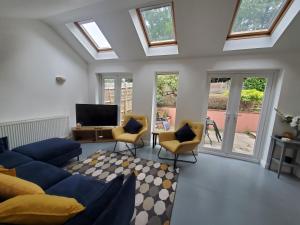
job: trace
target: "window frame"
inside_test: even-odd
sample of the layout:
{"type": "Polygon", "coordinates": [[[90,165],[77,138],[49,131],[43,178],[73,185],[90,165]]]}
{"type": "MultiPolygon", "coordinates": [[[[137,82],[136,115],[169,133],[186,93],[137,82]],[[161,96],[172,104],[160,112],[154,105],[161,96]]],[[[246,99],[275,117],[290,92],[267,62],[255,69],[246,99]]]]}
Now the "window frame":
{"type": "Polygon", "coordinates": [[[96,22],[96,21],[92,19],[88,19],[88,20],[79,21],[75,22],[74,23],[80,31],[85,37],[96,51],[99,52],[105,52],[114,50],[111,48],[99,48],[97,44],[94,39],[88,32],[88,31],[83,28],[82,25],[83,24],[89,22],[95,22],[102,34],[102,32],[100,28],[96,22]]]}
{"type": "Polygon", "coordinates": [[[237,15],[242,0],[237,0],[237,4],[236,4],[232,20],[231,22],[229,31],[227,35],[227,40],[230,39],[237,39],[250,38],[264,36],[270,36],[273,32],[288,10],[289,8],[292,4],[294,0],[287,0],[285,4],[279,12],[273,21],[269,29],[264,30],[250,31],[240,32],[232,33],[233,25],[237,15]]]}
{"type": "Polygon", "coordinates": [[[145,37],[148,45],[148,47],[152,47],[170,45],[177,45],[176,29],[175,16],[174,3],[172,2],[169,3],[159,4],[146,7],[141,7],[136,9],[136,12],[145,37]],[[158,41],[154,43],[150,41],[146,27],[141,11],[142,9],[146,9],[150,10],[152,9],[164,7],[165,6],[171,6],[172,18],[173,22],[174,36],[175,36],[174,41],[158,41]]]}

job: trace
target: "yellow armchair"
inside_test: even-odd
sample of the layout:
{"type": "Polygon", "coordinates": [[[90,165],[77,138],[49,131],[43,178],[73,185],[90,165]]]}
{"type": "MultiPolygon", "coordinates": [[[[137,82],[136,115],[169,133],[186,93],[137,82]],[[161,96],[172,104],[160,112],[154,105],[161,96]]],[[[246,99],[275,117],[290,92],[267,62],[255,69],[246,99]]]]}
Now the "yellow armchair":
{"type": "Polygon", "coordinates": [[[175,132],[163,132],[159,133],[159,143],[161,147],[159,151],[158,156],[160,159],[169,160],[174,160],[174,168],[176,168],[176,165],[177,161],[191,163],[196,163],[197,159],[193,151],[200,143],[202,138],[203,130],[204,127],[202,123],[198,122],[193,122],[189,120],[183,120],[180,124],[180,128],[186,124],[187,122],[195,134],[196,135],[194,139],[190,141],[180,142],[176,139],[175,134],[175,132]],[[193,155],[195,160],[194,161],[180,160],[178,159],[179,155],[187,152],[192,152],[193,155]],[[174,159],[166,158],[161,157],[160,155],[162,148],[164,148],[171,153],[174,154],[174,159]]]}
{"type": "Polygon", "coordinates": [[[136,149],[144,146],[144,143],[142,137],[148,130],[148,124],[147,117],[142,115],[141,115],[128,114],[124,116],[124,120],[122,125],[112,129],[112,134],[115,141],[116,141],[113,152],[115,153],[118,142],[124,142],[127,148],[126,151],[128,150],[135,158],[136,154],[136,149]],[[143,126],[140,131],[136,134],[126,133],[124,129],[123,128],[131,118],[135,119],[136,120],[143,125],[143,126]],[[128,143],[132,144],[133,148],[128,147],[128,143]],[[141,141],[141,145],[137,145],[139,141],[141,141]],[[135,151],[133,153],[132,149],[133,150],[135,151]]]}

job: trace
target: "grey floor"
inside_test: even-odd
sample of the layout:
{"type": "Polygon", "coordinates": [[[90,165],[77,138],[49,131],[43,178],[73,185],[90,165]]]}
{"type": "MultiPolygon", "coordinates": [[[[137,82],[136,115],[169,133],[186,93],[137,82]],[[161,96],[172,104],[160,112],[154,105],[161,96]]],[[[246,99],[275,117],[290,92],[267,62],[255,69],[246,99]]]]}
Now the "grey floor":
{"type": "MultiPolygon", "coordinates": [[[[242,161],[203,154],[199,154],[198,159],[198,163],[193,165],[183,164],[179,164],[180,170],[175,202],[172,214],[171,225],[278,225],[300,225],[300,183],[299,179],[289,177],[284,175],[278,180],[275,173],[264,169],[258,165],[242,161]]],[[[96,144],[83,144],[82,160],[99,149],[111,151],[113,148],[113,143],[96,144]]],[[[157,158],[158,146],[154,150],[148,146],[138,150],[138,157],[159,161],[157,158]]]]}

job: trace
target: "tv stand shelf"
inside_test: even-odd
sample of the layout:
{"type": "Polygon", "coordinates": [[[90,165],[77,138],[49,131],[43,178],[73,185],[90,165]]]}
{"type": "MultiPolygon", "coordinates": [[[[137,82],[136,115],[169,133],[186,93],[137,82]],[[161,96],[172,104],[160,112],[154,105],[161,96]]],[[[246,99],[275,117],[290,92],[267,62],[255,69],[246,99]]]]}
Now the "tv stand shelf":
{"type": "Polygon", "coordinates": [[[114,141],[112,134],[112,130],[114,127],[109,126],[105,126],[101,127],[97,126],[93,127],[94,126],[84,126],[79,128],[77,127],[72,128],[72,132],[74,140],[78,141],[82,143],[88,143],[105,142],[109,142],[114,141]]]}

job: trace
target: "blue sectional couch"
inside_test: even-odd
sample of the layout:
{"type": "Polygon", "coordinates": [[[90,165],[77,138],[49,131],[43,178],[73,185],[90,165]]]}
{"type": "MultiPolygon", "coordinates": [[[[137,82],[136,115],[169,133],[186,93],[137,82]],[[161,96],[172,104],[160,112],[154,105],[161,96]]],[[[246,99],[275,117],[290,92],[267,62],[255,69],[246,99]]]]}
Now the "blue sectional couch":
{"type": "Polygon", "coordinates": [[[5,151],[0,154],[0,164],[7,168],[16,168],[17,176],[21,178],[37,184],[43,188],[47,194],[56,195],[74,198],[86,207],[85,211],[84,211],[67,221],[66,225],[129,225],[134,210],[135,188],[135,177],[133,174],[123,185],[123,176],[119,176],[114,180],[108,183],[102,182],[93,178],[77,174],[78,175],[72,175],[68,172],[51,164],[39,161],[15,151],[5,151]]]}

